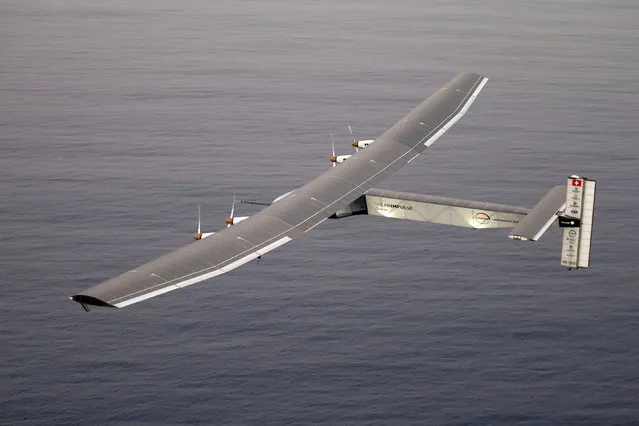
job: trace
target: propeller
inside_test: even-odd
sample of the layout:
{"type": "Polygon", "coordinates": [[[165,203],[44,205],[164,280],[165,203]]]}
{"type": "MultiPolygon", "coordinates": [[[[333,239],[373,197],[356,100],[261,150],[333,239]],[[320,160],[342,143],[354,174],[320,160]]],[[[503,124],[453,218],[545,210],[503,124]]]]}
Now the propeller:
{"type": "Polygon", "coordinates": [[[193,235],[194,240],[198,241],[208,237],[216,233],[214,232],[202,233],[201,228],[201,207],[202,206],[198,205],[198,217],[197,232],[193,235]]]}
{"type": "Polygon", "coordinates": [[[198,222],[197,231],[194,235],[194,240],[198,240],[202,239],[201,226],[201,207],[202,206],[198,205],[198,222]]]}
{"type": "Polygon", "coordinates": [[[234,215],[234,208],[236,201],[236,196],[234,193],[233,198],[233,199],[231,211],[229,217],[227,217],[225,221],[228,227],[232,225],[233,225],[234,215]]]}
{"type": "Polygon", "coordinates": [[[332,156],[328,158],[331,161],[332,165],[332,167],[336,167],[337,159],[337,155],[336,157],[334,142],[333,138],[333,134],[331,132],[330,137],[332,145],[332,156]]]}
{"type": "Polygon", "coordinates": [[[352,141],[351,145],[355,148],[356,152],[359,152],[360,149],[363,149],[367,147],[375,141],[373,139],[361,140],[356,139],[350,125],[348,125],[349,132],[351,136],[352,141]]]}
{"type": "Polygon", "coordinates": [[[359,151],[359,147],[357,139],[355,138],[350,125],[348,125],[349,132],[352,139],[352,145],[355,149],[357,153],[359,151]]]}

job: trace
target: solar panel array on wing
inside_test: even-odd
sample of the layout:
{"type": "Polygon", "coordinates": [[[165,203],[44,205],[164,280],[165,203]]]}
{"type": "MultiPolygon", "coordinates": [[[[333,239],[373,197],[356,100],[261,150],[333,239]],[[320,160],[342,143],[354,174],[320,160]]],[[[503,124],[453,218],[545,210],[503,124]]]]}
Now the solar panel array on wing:
{"type": "Polygon", "coordinates": [[[328,217],[357,199],[367,190],[387,177],[418,155],[462,116],[488,80],[480,75],[465,73],[457,76],[378,138],[375,143],[351,157],[348,161],[332,169],[253,216],[205,239],[193,243],[126,273],[75,295],[73,299],[85,305],[91,304],[121,307],[225,273],[274,249],[318,225],[328,217]]]}

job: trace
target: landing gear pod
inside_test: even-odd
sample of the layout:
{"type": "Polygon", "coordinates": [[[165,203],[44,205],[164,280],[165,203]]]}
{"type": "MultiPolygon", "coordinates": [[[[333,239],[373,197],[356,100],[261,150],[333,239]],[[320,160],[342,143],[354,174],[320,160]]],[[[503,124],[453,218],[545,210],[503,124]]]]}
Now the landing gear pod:
{"type": "Polygon", "coordinates": [[[574,175],[567,178],[566,193],[566,205],[565,210],[559,221],[559,226],[564,227],[563,232],[561,260],[561,265],[571,269],[588,268],[590,263],[590,253],[594,212],[596,181],[574,175]],[[572,220],[577,226],[562,226],[563,223],[569,224],[572,220]]]}

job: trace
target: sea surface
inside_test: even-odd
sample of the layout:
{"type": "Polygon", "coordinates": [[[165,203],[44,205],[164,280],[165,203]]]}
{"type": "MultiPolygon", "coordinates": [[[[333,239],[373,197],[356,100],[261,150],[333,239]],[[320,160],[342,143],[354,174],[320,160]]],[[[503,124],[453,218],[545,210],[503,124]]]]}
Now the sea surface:
{"type": "MultiPolygon", "coordinates": [[[[0,0],[0,425],[172,424],[523,425],[639,425],[639,3],[635,0],[490,1],[352,0],[168,1],[0,0]],[[233,197],[267,202],[323,173],[329,165],[331,133],[341,154],[351,152],[348,124],[359,139],[374,138],[460,71],[480,72],[491,80],[466,116],[422,156],[382,184],[385,188],[532,207],[549,189],[574,173],[598,180],[591,270],[568,271],[560,266],[560,234],[553,229],[536,244],[510,241],[505,230],[479,231],[369,217],[330,221],[254,263],[212,280],[122,309],[95,309],[87,314],[67,297],[192,241],[199,204],[205,232],[223,228],[233,197]]],[[[238,214],[254,214],[258,207],[239,205],[238,214]]]]}

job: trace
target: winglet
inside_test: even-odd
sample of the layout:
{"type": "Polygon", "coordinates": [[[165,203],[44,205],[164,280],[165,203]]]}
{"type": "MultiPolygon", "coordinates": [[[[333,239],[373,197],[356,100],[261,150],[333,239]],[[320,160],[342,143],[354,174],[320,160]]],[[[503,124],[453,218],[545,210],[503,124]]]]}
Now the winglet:
{"type": "Polygon", "coordinates": [[[69,297],[69,301],[70,300],[77,302],[81,305],[86,312],[89,312],[90,310],[89,306],[98,306],[115,308],[116,306],[110,304],[94,297],[79,294],[75,295],[69,297]]]}

